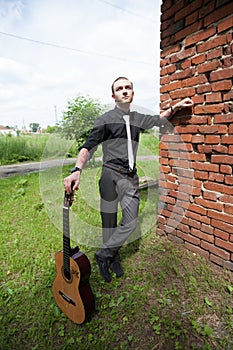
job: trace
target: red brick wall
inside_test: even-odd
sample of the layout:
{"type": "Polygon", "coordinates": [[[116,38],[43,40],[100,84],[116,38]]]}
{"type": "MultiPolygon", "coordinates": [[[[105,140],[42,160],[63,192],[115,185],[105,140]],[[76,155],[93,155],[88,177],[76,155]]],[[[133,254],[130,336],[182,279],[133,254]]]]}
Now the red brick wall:
{"type": "Polygon", "coordinates": [[[194,105],[193,109],[180,111],[172,120],[161,129],[160,162],[160,198],[158,218],[158,234],[165,234],[172,240],[183,244],[192,251],[208,258],[217,264],[233,270],[233,32],[233,0],[163,0],[161,11],[161,111],[183,98],[188,97],[192,98],[194,105]]]}

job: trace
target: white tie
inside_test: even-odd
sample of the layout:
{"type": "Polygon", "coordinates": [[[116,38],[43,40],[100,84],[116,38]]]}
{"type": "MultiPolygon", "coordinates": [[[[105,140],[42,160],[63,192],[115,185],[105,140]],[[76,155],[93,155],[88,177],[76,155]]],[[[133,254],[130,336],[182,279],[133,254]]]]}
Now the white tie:
{"type": "Polygon", "coordinates": [[[133,170],[134,166],[134,160],[132,144],[131,134],[130,127],[129,119],[129,115],[124,115],[123,118],[124,119],[126,123],[127,139],[128,154],[129,166],[130,170],[133,170]]]}

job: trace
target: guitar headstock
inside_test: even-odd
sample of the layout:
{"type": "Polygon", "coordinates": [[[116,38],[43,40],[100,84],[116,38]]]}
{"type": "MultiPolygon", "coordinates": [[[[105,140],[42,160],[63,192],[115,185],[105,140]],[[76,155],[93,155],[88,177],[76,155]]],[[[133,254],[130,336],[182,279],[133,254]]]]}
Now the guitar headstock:
{"type": "Polygon", "coordinates": [[[65,190],[64,201],[64,206],[67,207],[71,207],[72,204],[74,199],[74,192],[73,192],[70,194],[68,194],[65,190]]]}

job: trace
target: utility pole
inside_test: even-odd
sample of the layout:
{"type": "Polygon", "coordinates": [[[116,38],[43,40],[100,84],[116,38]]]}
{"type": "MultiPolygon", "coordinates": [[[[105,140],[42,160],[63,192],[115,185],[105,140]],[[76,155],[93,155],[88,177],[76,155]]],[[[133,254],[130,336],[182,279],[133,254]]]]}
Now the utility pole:
{"type": "Polygon", "coordinates": [[[55,122],[57,125],[57,107],[58,106],[54,105],[55,117],[55,122]]]}

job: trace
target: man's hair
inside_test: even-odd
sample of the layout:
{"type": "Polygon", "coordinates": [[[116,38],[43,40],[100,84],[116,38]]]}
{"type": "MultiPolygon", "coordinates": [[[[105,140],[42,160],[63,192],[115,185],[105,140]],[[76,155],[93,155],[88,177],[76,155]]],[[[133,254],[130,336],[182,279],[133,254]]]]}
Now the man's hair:
{"type": "Polygon", "coordinates": [[[132,88],[133,90],[133,83],[126,77],[120,77],[116,78],[113,82],[111,87],[113,95],[114,93],[114,85],[117,81],[122,79],[127,80],[131,83],[132,88]]]}

